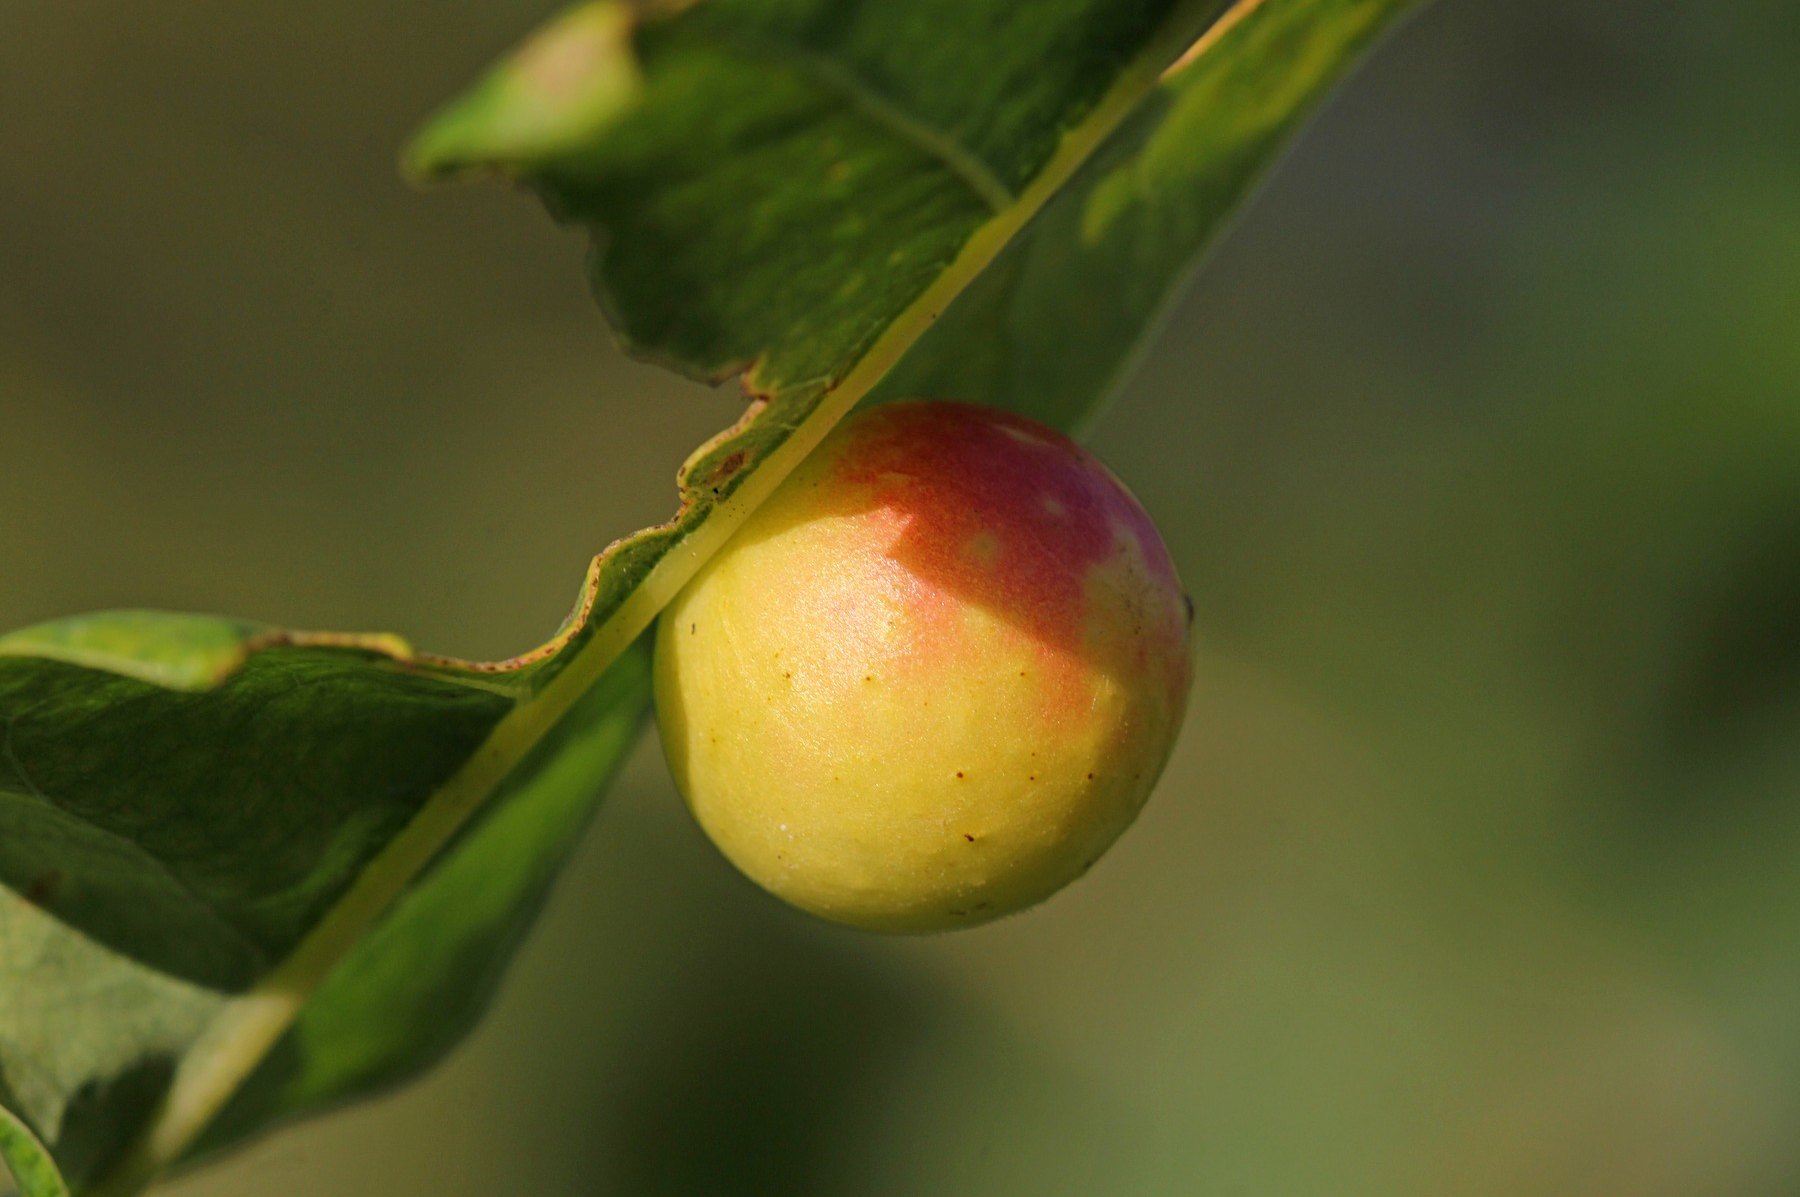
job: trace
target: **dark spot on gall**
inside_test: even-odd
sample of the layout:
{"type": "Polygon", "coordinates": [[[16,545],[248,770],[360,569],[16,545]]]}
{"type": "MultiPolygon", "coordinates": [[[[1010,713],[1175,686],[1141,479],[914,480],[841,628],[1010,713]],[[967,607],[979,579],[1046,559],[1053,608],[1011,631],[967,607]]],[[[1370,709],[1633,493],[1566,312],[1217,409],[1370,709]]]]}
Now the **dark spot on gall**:
{"type": "Polygon", "coordinates": [[[957,771],[956,776],[959,779],[963,779],[965,776],[964,772],[960,771],[957,771]]]}
{"type": "Polygon", "coordinates": [[[1191,627],[1195,619],[1196,610],[1195,605],[1190,595],[1184,592],[1183,597],[1186,613],[1186,622],[1191,627]]]}
{"type": "Polygon", "coordinates": [[[975,842],[976,836],[964,832],[963,837],[966,841],[971,843],[975,842]]]}

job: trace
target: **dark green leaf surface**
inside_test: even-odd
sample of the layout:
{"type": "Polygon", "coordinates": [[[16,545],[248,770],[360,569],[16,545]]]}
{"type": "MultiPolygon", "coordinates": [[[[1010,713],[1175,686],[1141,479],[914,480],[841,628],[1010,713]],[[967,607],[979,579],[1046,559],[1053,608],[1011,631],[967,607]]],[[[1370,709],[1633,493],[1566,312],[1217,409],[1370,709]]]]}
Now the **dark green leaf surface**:
{"type": "MultiPolygon", "coordinates": [[[[216,1100],[212,1069],[225,1068],[222,1096],[238,1091],[211,1143],[400,1078],[430,1062],[475,1019],[642,718],[648,699],[647,651],[628,651],[559,718],[552,703],[503,693],[486,674],[423,668],[394,641],[284,635],[240,624],[136,612],[74,620],[0,639],[0,1097],[53,1151],[67,1181],[84,1191],[127,1147],[183,1069],[199,1069],[198,1091],[216,1100]],[[468,792],[481,811],[408,888],[414,869],[391,878],[404,892],[389,910],[359,893],[432,800],[442,801],[520,714],[546,723],[522,738],[523,758],[468,792]],[[299,1018],[276,1043],[217,1033],[273,1001],[279,1008],[320,930],[360,909],[342,952],[327,956],[299,1018]],[[125,674],[128,669],[214,685],[172,690],[125,674]]],[[[24,1172],[34,1139],[16,1127],[7,1149],[24,1172]]],[[[127,1166],[121,1189],[142,1179],[127,1166]]]]}
{"type": "MultiPolygon", "coordinates": [[[[0,1058],[8,1105],[50,1143],[71,1182],[80,1186],[120,1150],[211,1018],[291,952],[378,852],[476,748],[511,704],[490,691],[426,677],[367,653],[312,647],[266,648],[214,689],[174,690],[98,666],[96,643],[122,658],[135,638],[156,670],[198,679],[258,633],[238,625],[128,613],[115,621],[91,618],[53,629],[49,638],[82,644],[82,666],[45,656],[0,655],[0,1058]]],[[[0,641],[7,654],[47,640],[44,633],[0,641]]]]}
{"type": "MultiPolygon", "coordinates": [[[[394,637],[290,633],[238,621],[135,613],[82,617],[0,638],[0,1106],[0,1150],[33,1197],[58,1191],[41,1142],[76,1192],[128,1194],[177,1161],[403,1077],[438,1056],[476,1017],[644,711],[647,665],[632,643],[735,526],[1023,232],[1003,299],[1029,284],[1066,290],[1106,278],[1129,302],[1085,342],[1059,401],[1077,409],[1099,390],[1179,270],[1305,106],[1394,4],[1336,0],[1049,0],[1025,6],[997,0],[715,0],[636,14],[619,4],[588,4],[558,21],[430,126],[412,154],[418,172],[492,171],[521,179],[595,235],[594,286],[621,335],[637,351],[704,378],[741,372],[755,400],[744,421],[698,451],[683,469],[676,519],[617,543],[594,562],[571,620],[542,648],[493,665],[427,657],[394,637]],[[1210,28],[1203,53],[1159,90],[1162,72],[1210,28]],[[1045,209],[1072,179],[1079,199],[1045,209]]],[[[1001,311],[1018,358],[1066,334],[1067,307],[996,304],[982,291],[949,323],[924,367],[945,378],[1001,311]]]]}
{"type": "MultiPolygon", "coordinates": [[[[518,174],[542,194],[562,219],[590,226],[599,237],[593,279],[621,335],[634,349],[709,379],[753,367],[758,392],[768,393],[834,382],[952,263],[976,230],[1017,204],[1068,136],[1131,71],[1152,77],[1227,7],[1225,0],[1041,0],[1027,6],[962,0],[841,4],[830,0],[715,0],[633,27],[612,4],[582,9],[520,54],[510,68],[471,99],[445,114],[415,148],[416,167],[432,173],[487,167],[518,174]],[[519,110],[533,90],[560,86],[581,49],[631,38],[636,97],[597,115],[587,138],[565,138],[562,152],[523,158],[514,150],[519,110]]],[[[616,49],[585,49],[599,76],[620,75],[627,57],[616,49]]]]}
{"type": "Polygon", "coordinates": [[[402,1080],[432,1062],[466,1033],[488,1003],[512,949],[526,931],[611,776],[634,739],[649,700],[649,651],[644,643],[621,659],[532,751],[475,821],[322,986],[294,1026],[209,1129],[200,1151],[213,1151],[268,1124],[402,1080]]]}
{"type": "Polygon", "coordinates": [[[1245,8],[1236,20],[1220,23],[1214,43],[1169,74],[1160,88],[929,331],[879,387],[876,399],[938,394],[1003,406],[1069,429],[1078,428],[1115,387],[1181,282],[1306,116],[1380,30],[1417,0],[1299,0],[1245,8]]]}

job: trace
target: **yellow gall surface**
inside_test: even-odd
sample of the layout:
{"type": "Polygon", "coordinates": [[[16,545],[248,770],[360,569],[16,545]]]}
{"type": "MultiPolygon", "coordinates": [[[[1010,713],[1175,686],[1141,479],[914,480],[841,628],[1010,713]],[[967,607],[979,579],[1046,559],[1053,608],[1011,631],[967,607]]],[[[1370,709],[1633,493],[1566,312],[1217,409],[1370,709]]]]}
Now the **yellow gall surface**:
{"type": "Polygon", "coordinates": [[[923,931],[973,925],[1035,904],[1083,873],[1135,818],[1167,759],[1190,685],[1189,608],[1167,551],[1146,513],[1098,460],[1060,433],[1010,413],[957,403],[918,401],[882,406],[847,420],[769,499],[663,614],[657,637],[656,693],[662,743],[678,785],[701,826],[739,870],[792,904],[828,919],[877,930],[923,931]]]}

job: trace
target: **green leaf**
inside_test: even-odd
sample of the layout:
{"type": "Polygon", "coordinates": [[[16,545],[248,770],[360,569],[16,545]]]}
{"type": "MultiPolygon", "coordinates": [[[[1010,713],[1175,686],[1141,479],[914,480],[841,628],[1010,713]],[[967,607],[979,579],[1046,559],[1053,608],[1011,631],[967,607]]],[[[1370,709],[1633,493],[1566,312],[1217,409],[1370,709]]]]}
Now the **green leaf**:
{"type": "Polygon", "coordinates": [[[49,1154],[28,1128],[5,1108],[0,1105],[0,1162],[10,1170],[18,1186],[21,1197],[68,1197],[69,1192],[49,1154]]]}
{"type": "Polygon", "coordinates": [[[1166,78],[1157,91],[927,333],[877,390],[877,401],[919,395],[949,396],[1009,408],[1067,429],[1079,429],[1117,385],[1198,259],[1315,106],[1376,35],[1417,0],[1275,0],[1239,9],[1166,78]]]}
{"type": "Polygon", "coordinates": [[[649,701],[649,650],[645,642],[621,659],[534,748],[479,816],[326,981],[292,1028],[209,1128],[197,1151],[213,1152],[268,1125],[393,1084],[434,1062],[472,1027],[490,1000],[510,953],[529,927],[609,780],[636,736],[649,701]]]}
{"type": "MultiPolygon", "coordinates": [[[[1130,277],[1151,258],[1190,256],[1279,138],[1392,4],[1314,0],[864,0],[716,0],[645,8],[590,3],[560,19],[428,127],[410,157],[421,175],[485,171],[518,178],[596,236],[593,279],[603,305],[632,349],[704,378],[741,373],[754,400],[744,420],[696,452],[682,470],[676,518],[616,543],[594,561],[571,619],[545,645],[505,662],[471,663],[419,653],[394,636],[288,632],[239,621],[131,612],[82,617],[0,637],[0,1107],[0,1151],[37,1197],[58,1167],[75,1193],[130,1194],[178,1161],[221,1149],[270,1124],[396,1081],[432,1060],[475,1019],[645,709],[647,663],[633,645],[663,606],[745,517],[1022,234],[1017,282],[1130,277]],[[1049,205],[1073,180],[1080,220],[1049,205]],[[1164,85],[1163,72],[1199,38],[1194,60],[1164,85]]],[[[1167,268],[1079,350],[1081,378],[1120,353],[1177,275],[1167,268]]],[[[979,291],[948,320],[919,369],[955,369],[985,319],[979,291]]],[[[1007,354],[1033,353],[1052,317],[1000,304],[1019,331],[1007,354]]],[[[1074,378],[1061,393],[1072,411],[1102,387],[1074,378]]]]}
{"type": "Polygon", "coordinates": [[[264,1124],[395,1080],[428,1063],[474,1020],[640,722],[648,700],[647,648],[626,652],[597,682],[532,689],[517,683],[528,667],[493,672],[405,654],[398,640],[279,633],[226,621],[136,612],[84,618],[0,639],[0,1098],[53,1154],[77,1192],[115,1168],[111,1188],[127,1192],[174,1160],[234,1093],[208,1144],[215,1146],[264,1124]],[[142,674],[215,684],[183,691],[143,681],[142,674]]]}

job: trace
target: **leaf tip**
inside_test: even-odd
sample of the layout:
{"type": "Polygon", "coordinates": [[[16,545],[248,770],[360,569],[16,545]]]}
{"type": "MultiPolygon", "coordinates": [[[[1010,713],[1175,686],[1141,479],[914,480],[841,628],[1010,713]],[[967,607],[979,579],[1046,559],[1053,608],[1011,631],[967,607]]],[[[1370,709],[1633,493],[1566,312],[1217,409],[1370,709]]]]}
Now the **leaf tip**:
{"type": "Polygon", "coordinates": [[[642,82],[633,43],[637,19],[631,7],[617,0],[594,0],[569,11],[532,36],[496,69],[429,119],[402,154],[402,170],[411,180],[427,182],[484,169],[507,171],[525,168],[575,151],[628,108],[640,93],[642,82]]]}

